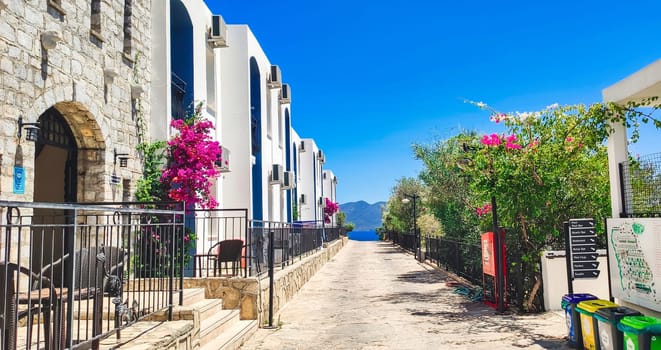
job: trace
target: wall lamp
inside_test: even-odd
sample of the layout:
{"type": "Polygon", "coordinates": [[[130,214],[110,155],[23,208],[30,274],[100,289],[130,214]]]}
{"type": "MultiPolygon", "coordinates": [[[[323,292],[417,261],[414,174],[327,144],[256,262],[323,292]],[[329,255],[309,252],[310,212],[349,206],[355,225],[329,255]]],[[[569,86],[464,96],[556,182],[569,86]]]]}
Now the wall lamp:
{"type": "Polygon", "coordinates": [[[118,75],[117,71],[115,69],[111,68],[106,68],[103,70],[104,74],[105,84],[108,85],[112,85],[114,82],[115,77],[119,76],[118,75]]]}
{"type": "Polygon", "coordinates": [[[41,41],[42,45],[45,50],[49,50],[53,49],[57,46],[58,42],[62,41],[60,34],[56,31],[47,31],[42,33],[41,37],[41,41]]]}
{"type": "Polygon", "coordinates": [[[120,162],[120,167],[124,168],[127,167],[128,163],[129,155],[128,153],[117,153],[117,151],[118,150],[114,149],[114,163],[116,166],[118,157],[120,162]]]}
{"type": "Polygon", "coordinates": [[[23,127],[26,131],[26,137],[25,135],[26,140],[34,142],[38,141],[39,133],[39,123],[24,123],[22,116],[19,116],[17,121],[18,125],[18,130],[17,135],[20,141],[22,134],[23,127]]]}

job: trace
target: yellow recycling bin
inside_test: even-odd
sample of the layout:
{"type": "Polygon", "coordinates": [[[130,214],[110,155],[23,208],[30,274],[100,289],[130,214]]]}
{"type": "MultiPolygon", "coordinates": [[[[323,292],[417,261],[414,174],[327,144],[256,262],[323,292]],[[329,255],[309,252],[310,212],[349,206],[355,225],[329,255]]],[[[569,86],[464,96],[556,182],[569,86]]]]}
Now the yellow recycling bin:
{"type": "Polygon", "coordinates": [[[607,300],[596,299],[598,300],[591,300],[579,302],[576,309],[579,312],[580,316],[581,327],[583,343],[583,347],[588,350],[599,350],[598,334],[599,334],[597,326],[598,323],[594,320],[593,316],[596,311],[603,308],[613,307],[617,307],[618,305],[607,300]]]}

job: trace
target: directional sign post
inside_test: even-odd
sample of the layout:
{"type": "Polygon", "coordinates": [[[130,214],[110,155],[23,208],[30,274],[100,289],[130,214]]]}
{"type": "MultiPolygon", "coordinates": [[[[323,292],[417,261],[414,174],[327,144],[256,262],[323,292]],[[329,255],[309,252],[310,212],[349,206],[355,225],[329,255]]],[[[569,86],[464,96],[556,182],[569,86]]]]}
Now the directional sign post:
{"type": "Polygon", "coordinates": [[[598,268],[599,264],[597,250],[597,239],[594,219],[589,218],[583,219],[571,219],[568,224],[568,239],[570,258],[572,263],[567,265],[571,268],[571,275],[573,279],[597,278],[600,272],[598,268]]]}

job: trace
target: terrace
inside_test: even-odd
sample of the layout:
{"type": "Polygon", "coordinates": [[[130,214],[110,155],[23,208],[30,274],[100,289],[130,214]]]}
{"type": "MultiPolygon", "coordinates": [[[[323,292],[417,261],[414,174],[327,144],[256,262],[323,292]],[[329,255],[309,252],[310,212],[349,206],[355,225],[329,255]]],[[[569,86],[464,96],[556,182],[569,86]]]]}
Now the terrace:
{"type": "MultiPolygon", "coordinates": [[[[197,341],[201,346],[219,341],[221,333],[244,334],[256,328],[258,318],[264,317],[265,306],[256,304],[259,298],[254,295],[263,292],[259,281],[273,276],[274,270],[281,270],[317,252],[323,243],[339,239],[339,230],[313,222],[292,224],[248,220],[246,209],[184,212],[182,203],[118,203],[64,204],[4,202],[0,203],[0,311],[0,340],[3,349],[92,349],[115,348],[144,336],[143,328],[164,327],[160,321],[190,320],[196,318],[200,321],[191,323],[200,328],[197,341]],[[253,286],[251,291],[237,290],[234,285],[253,286]]],[[[272,310],[273,299],[264,298],[272,310]]],[[[165,322],[172,327],[179,327],[177,322],[165,322]]]]}

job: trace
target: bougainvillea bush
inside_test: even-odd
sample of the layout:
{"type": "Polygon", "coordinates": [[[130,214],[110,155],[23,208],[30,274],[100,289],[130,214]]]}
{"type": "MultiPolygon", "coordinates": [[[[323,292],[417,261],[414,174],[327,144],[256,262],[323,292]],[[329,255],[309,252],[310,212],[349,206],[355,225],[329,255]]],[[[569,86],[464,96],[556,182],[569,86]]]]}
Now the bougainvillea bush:
{"type": "Polygon", "coordinates": [[[185,202],[188,208],[193,208],[196,204],[205,209],[216,208],[218,203],[211,192],[212,183],[220,174],[216,164],[222,156],[220,144],[212,138],[211,133],[214,127],[212,122],[201,117],[201,105],[198,105],[193,115],[186,119],[172,120],[171,126],[177,133],[168,143],[167,154],[168,162],[161,178],[161,182],[167,190],[168,197],[172,200],[185,202]]]}
{"type": "Polygon", "coordinates": [[[325,200],[324,215],[324,222],[327,223],[331,223],[331,217],[336,213],[339,211],[339,204],[332,201],[330,199],[325,197],[324,200],[325,200]]]}

